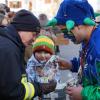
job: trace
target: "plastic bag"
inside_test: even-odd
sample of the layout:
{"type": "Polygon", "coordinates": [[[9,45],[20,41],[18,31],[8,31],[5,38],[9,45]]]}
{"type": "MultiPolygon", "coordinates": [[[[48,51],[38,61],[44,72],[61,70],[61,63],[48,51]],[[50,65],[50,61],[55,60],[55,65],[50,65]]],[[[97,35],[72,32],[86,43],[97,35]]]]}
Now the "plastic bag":
{"type": "Polygon", "coordinates": [[[57,56],[55,55],[53,55],[47,62],[43,68],[42,71],[44,74],[41,78],[41,83],[48,83],[53,80],[55,81],[55,76],[58,70],[58,66],[59,68],[57,61],[57,56]]]}

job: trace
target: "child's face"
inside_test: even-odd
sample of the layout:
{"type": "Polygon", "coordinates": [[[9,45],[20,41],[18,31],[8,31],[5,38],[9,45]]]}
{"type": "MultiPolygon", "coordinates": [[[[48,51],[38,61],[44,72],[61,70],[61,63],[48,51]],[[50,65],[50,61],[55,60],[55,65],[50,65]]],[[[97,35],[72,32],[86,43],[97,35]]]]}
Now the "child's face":
{"type": "Polygon", "coordinates": [[[52,55],[49,53],[45,51],[38,51],[40,52],[35,52],[35,56],[37,60],[42,61],[48,61],[52,55]]]}

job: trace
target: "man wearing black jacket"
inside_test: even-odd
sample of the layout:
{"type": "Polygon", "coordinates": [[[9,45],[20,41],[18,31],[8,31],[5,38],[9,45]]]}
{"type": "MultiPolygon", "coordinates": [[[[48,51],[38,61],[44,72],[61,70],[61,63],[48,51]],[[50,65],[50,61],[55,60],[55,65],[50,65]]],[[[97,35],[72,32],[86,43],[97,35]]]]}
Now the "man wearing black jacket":
{"type": "Polygon", "coordinates": [[[26,10],[19,10],[21,11],[17,12],[11,23],[6,27],[1,27],[0,30],[0,100],[30,100],[34,97],[43,93],[48,93],[54,90],[56,85],[55,81],[53,84],[46,85],[48,84],[29,83],[27,80],[24,63],[24,53],[25,47],[31,44],[38,34],[40,29],[40,24],[36,17],[30,12],[26,10]]]}

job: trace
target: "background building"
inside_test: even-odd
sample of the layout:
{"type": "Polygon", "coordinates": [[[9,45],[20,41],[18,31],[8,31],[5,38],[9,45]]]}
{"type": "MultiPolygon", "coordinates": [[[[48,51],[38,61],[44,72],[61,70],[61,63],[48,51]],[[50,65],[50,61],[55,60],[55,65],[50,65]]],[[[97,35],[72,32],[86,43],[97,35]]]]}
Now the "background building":
{"type": "MultiPolygon", "coordinates": [[[[31,10],[37,17],[40,13],[44,13],[47,14],[49,18],[52,18],[56,13],[58,9],[60,4],[63,0],[0,0],[0,3],[7,3],[7,4],[11,9],[11,10],[16,12],[17,11],[24,8],[25,9],[31,10]]],[[[100,5],[99,7],[100,3],[100,0],[88,0],[91,5],[93,6],[94,10],[100,12],[100,5]]]]}
{"type": "Polygon", "coordinates": [[[60,3],[62,0],[30,0],[30,1],[32,5],[32,12],[34,12],[37,16],[41,13],[43,13],[47,14],[49,18],[52,18],[55,14],[58,8],[60,3]]]}
{"type": "MultiPolygon", "coordinates": [[[[49,18],[52,18],[55,14],[58,8],[60,3],[62,0],[4,0],[11,9],[11,10],[16,12],[17,11],[21,9],[26,9],[32,11],[37,17],[40,13],[44,13],[47,14],[49,18]]],[[[4,3],[3,1],[2,3],[4,3]]]]}

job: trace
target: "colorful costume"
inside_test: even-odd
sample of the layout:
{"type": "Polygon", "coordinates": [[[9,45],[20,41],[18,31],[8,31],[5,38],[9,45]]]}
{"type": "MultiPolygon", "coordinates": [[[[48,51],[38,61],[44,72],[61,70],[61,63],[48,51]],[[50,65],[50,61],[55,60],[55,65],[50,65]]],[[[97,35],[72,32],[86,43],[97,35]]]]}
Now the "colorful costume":
{"type": "MultiPolygon", "coordinates": [[[[100,100],[100,25],[96,25],[98,26],[93,30],[89,41],[88,44],[84,44],[84,41],[82,44],[82,52],[80,54],[80,61],[75,59],[73,61],[72,59],[72,64],[74,64],[72,68],[73,71],[77,71],[77,70],[81,64],[82,70],[82,81],[83,89],[81,93],[82,95],[82,99],[85,100],[100,100]]],[[[96,24],[95,23],[92,19],[94,19],[94,14],[93,10],[91,6],[87,1],[88,0],[64,0],[61,4],[59,9],[57,13],[57,16],[55,17],[57,21],[57,24],[64,25],[66,24],[68,32],[69,31],[75,26],[80,25],[87,25],[94,26],[94,28],[96,24]],[[86,18],[90,19],[87,22],[86,18]],[[68,27],[69,24],[73,26],[68,27]]]]}
{"type": "Polygon", "coordinates": [[[78,59],[73,59],[72,62],[73,65],[72,70],[73,72],[77,71],[77,70],[81,64],[82,70],[82,84],[84,88],[83,88],[82,92],[83,100],[99,100],[100,98],[100,89],[99,91],[100,83],[100,44],[99,46],[100,42],[100,33],[99,35],[100,31],[100,25],[98,25],[96,29],[93,32],[89,41],[88,45],[84,45],[83,43],[82,47],[82,51],[80,53],[80,60],[82,59],[82,63],[79,59],[77,60],[78,59]],[[83,59],[81,58],[85,58],[83,59]]]}

